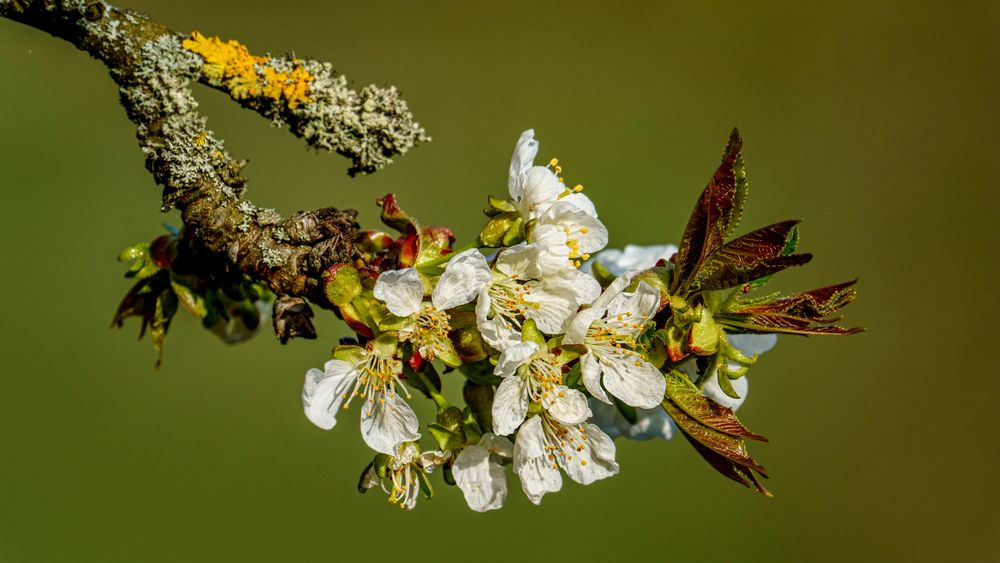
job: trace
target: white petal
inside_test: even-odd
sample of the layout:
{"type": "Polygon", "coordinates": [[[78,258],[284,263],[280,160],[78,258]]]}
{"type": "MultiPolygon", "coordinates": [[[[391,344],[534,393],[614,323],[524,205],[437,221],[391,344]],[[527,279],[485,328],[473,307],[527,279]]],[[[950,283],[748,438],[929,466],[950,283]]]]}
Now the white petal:
{"type": "Polygon", "coordinates": [[[571,269],[563,273],[561,277],[568,282],[573,289],[575,293],[578,305],[588,305],[595,301],[601,293],[602,289],[599,283],[593,276],[575,269],[571,269]]]}
{"type": "Polygon", "coordinates": [[[565,191],[565,187],[555,174],[546,167],[536,166],[530,168],[522,175],[520,188],[521,196],[517,207],[526,220],[535,219],[552,204],[558,200],[559,195],[565,191]]]}
{"type": "Polygon", "coordinates": [[[479,445],[486,448],[490,453],[500,458],[509,460],[512,458],[514,445],[508,438],[502,436],[498,436],[490,432],[486,432],[479,441],[479,445]]]}
{"type": "Polygon", "coordinates": [[[601,376],[602,370],[601,363],[593,352],[589,351],[580,357],[582,380],[586,388],[594,398],[608,404],[613,403],[601,385],[601,376]]]}
{"type": "Polygon", "coordinates": [[[536,322],[538,330],[546,334],[555,335],[563,332],[569,320],[577,310],[578,306],[575,295],[571,291],[567,291],[561,288],[548,288],[542,289],[541,284],[529,282],[525,286],[532,286],[531,295],[524,297],[525,301],[532,304],[524,312],[525,317],[532,319],[536,322]]]}
{"type": "Polygon", "coordinates": [[[634,324],[644,324],[655,314],[660,302],[659,291],[644,282],[639,282],[636,291],[621,293],[609,303],[606,316],[610,324],[623,327],[622,332],[632,334],[642,329],[625,327],[634,327],[634,324]],[[620,325],[614,320],[620,315],[627,318],[628,325],[620,325]]]}
{"type": "Polygon", "coordinates": [[[766,352],[773,348],[777,341],[777,334],[727,334],[727,339],[730,344],[744,354],[750,356],[766,352]]]}
{"type": "Polygon", "coordinates": [[[496,265],[497,270],[511,279],[523,280],[537,277],[541,274],[537,264],[540,246],[523,243],[519,243],[500,252],[497,258],[496,265]]]}
{"type": "MultiPolygon", "coordinates": [[[[710,399],[723,406],[736,410],[742,405],[746,398],[748,387],[747,377],[742,377],[734,380],[730,380],[734,390],[740,396],[737,400],[724,393],[719,385],[715,372],[708,378],[702,389],[703,394],[710,399]]],[[[737,366],[730,366],[734,368],[737,366]]]]}
{"type": "Polygon", "coordinates": [[[453,467],[453,474],[457,485],[461,489],[469,507],[475,511],[480,512],[501,508],[506,500],[507,494],[506,476],[503,467],[490,461],[490,453],[485,447],[478,445],[472,445],[462,450],[457,457],[453,467]]]}
{"type": "Polygon", "coordinates": [[[608,234],[606,227],[592,214],[588,213],[563,199],[549,207],[539,219],[539,226],[554,226],[564,233],[565,238],[578,240],[581,253],[590,253],[599,251],[607,244],[608,234]]]}
{"type": "Polygon", "coordinates": [[[326,430],[332,429],[336,424],[336,415],[359,374],[355,368],[346,362],[338,360],[330,360],[325,365],[325,372],[317,369],[309,369],[306,375],[302,395],[304,411],[309,420],[319,427],[326,430]]]}
{"type": "Polygon", "coordinates": [[[645,408],[652,408],[660,405],[663,401],[666,383],[663,374],[656,367],[635,355],[617,354],[613,355],[601,355],[600,360],[603,376],[603,383],[606,390],[626,404],[631,406],[645,408]]]}
{"type": "Polygon", "coordinates": [[[618,474],[619,467],[615,459],[616,450],[613,440],[609,437],[598,427],[592,424],[584,424],[583,427],[588,439],[577,441],[585,448],[572,451],[573,459],[566,459],[561,462],[562,467],[573,480],[584,485],[618,474]]]}
{"type": "Polygon", "coordinates": [[[537,154],[539,145],[537,140],[534,139],[534,132],[532,128],[522,133],[515,146],[510,165],[509,172],[509,190],[511,197],[515,200],[519,200],[522,194],[521,187],[521,176],[532,166],[533,161],[537,154]]]}
{"type": "Polygon", "coordinates": [[[560,203],[564,203],[569,204],[595,218],[598,216],[594,205],[590,198],[582,193],[575,192],[560,199],[560,203]]]}
{"type": "Polygon", "coordinates": [[[420,436],[418,419],[409,404],[401,396],[394,392],[388,392],[381,395],[385,400],[384,404],[377,399],[373,401],[366,400],[361,406],[361,430],[364,441],[372,449],[381,453],[394,454],[396,450],[396,446],[403,442],[419,440],[420,436]]]}
{"type": "Polygon", "coordinates": [[[523,268],[526,277],[536,278],[546,274],[553,274],[566,270],[570,267],[569,250],[565,233],[562,228],[554,225],[540,225],[531,232],[528,246],[536,250],[535,257],[529,267],[523,268]]]}
{"type": "Polygon", "coordinates": [[[414,267],[400,270],[391,270],[383,272],[377,279],[373,292],[375,298],[385,302],[389,310],[396,316],[407,317],[419,311],[421,307],[421,303],[423,296],[423,285],[418,272],[414,267]]]}
{"type": "Polygon", "coordinates": [[[513,470],[521,480],[522,488],[529,500],[534,504],[539,504],[543,496],[549,492],[556,492],[561,489],[562,479],[559,472],[546,457],[543,434],[540,417],[536,416],[527,421],[520,430],[514,445],[513,470]]]}
{"type": "Polygon", "coordinates": [[[494,375],[502,377],[508,377],[514,375],[518,367],[528,362],[531,358],[539,349],[539,345],[534,342],[520,342],[502,351],[494,371],[494,375]]]}
{"type": "Polygon", "coordinates": [[[576,314],[567,327],[563,343],[568,344],[582,344],[590,327],[593,323],[604,315],[604,309],[598,308],[590,308],[583,310],[576,314]]]}
{"type": "Polygon", "coordinates": [[[627,287],[638,272],[636,271],[629,271],[621,275],[612,282],[597,299],[594,300],[592,307],[597,308],[607,308],[611,302],[621,294],[623,290],[627,287]]]}
{"type": "Polygon", "coordinates": [[[472,301],[475,297],[491,280],[492,274],[485,258],[477,249],[470,249],[458,254],[449,261],[432,294],[432,302],[436,310],[449,309],[472,301]]]}
{"type": "Polygon", "coordinates": [[[578,390],[570,389],[561,385],[557,385],[548,400],[543,399],[543,403],[548,412],[552,417],[565,424],[579,424],[591,417],[592,413],[588,404],[586,396],[578,390]]]}
{"type": "Polygon", "coordinates": [[[493,423],[493,431],[499,435],[511,435],[525,419],[529,404],[527,383],[519,377],[507,377],[501,382],[496,391],[492,407],[493,423]]]}

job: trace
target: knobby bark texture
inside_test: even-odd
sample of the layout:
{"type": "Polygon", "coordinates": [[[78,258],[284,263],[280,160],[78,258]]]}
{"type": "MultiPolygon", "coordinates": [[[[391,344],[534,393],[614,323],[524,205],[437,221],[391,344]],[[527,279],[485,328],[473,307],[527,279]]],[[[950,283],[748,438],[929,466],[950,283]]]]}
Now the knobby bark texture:
{"type": "Polygon", "coordinates": [[[68,41],[105,64],[120,88],[121,102],[135,126],[148,169],[163,188],[162,210],[180,209],[184,226],[179,247],[189,268],[208,275],[244,275],[266,283],[277,296],[274,325],[283,341],[290,336],[314,336],[309,318],[313,315],[304,298],[325,309],[329,306],[322,291],[321,272],[329,265],[354,259],[357,231],[356,211],[327,208],[283,217],[272,209],[260,208],[241,198],[247,181],[240,173],[246,162],[231,156],[207,128],[205,116],[200,115],[190,86],[194,80],[228,92],[242,104],[290,131],[315,149],[334,152],[351,159],[349,174],[374,172],[422,141],[429,140],[394,87],[369,86],[359,91],[350,89],[345,78],[333,72],[329,63],[286,57],[248,57],[248,77],[213,63],[211,48],[246,50],[236,43],[201,43],[206,52],[189,49],[191,36],[180,34],[140,14],[99,1],[71,0],[0,0],[0,15],[36,28],[68,41]],[[278,84],[269,97],[255,79],[276,74],[301,76],[295,93],[278,84]]]}

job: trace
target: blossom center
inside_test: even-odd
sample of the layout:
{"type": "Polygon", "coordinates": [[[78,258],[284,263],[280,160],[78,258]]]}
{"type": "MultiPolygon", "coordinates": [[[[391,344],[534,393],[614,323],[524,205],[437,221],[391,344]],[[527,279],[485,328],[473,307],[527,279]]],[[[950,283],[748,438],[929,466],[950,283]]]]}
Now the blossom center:
{"type": "Polygon", "coordinates": [[[552,465],[552,469],[558,469],[560,465],[565,467],[567,463],[576,462],[582,465],[587,465],[587,461],[581,453],[589,448],[589,437],[586,429],[582,424],[572,425],[565,425],[551,418],[543,413],[541,417],[544,439],[544,449],[546,458],[552,465]]]}
{"type": "Polygon", "coordinates": [[[531,287],[517,283],[512,280],[504,280],[492,283],[488,290],[491,311],[495,316],[500,318],[501,322],[505,328],[510,329],[515,328],[520,329],[521,323],[519,319],[530,308],[536,309],[540,307],[539,303],[528,300],[532,292],[531,287]]]}
{"type": "Polygon", "coordinates": [[[359,373],[350,397],[345,396],[344,409],[348,408],[351,401],[356,396],[364,400],[368,409],[367,415],[370,416],[376,404],[385,405],[387,395],[397,394],[396,386],[400,388],[407,399],[412,397],[400,379],[402,372],[402,362],[393,358],[374,353],[366,353],[366,359],[356,367],[359,373]]]}

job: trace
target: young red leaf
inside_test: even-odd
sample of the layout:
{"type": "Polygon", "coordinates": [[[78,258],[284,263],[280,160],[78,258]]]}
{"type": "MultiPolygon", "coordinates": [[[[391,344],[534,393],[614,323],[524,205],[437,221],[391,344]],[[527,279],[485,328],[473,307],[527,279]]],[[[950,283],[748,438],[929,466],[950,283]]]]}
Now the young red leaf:
{"type": "Polygon", "coordinates": [[[735,287],[772,274],[791,266],[807,264],[812,258],[812,254],[796,254],[788,255],[785,251],[794,235],[797,231],[795,227],[799,221],[793,220],[778,223],[752,231],[727,243],[707,258],[692,284],[693,289],[717,290],[735,287]]]}
{"type": "Polygon", "coordinates": [[[677,293],[680,289],[688,287],[707,258],[720,247],[738,223],[747,194],[748,188],[741,151],[743,142],[737,130],[733,129],[720,165],[702,193],[690,217],[680,243],[676,259],[671,293],[677,293]]]}

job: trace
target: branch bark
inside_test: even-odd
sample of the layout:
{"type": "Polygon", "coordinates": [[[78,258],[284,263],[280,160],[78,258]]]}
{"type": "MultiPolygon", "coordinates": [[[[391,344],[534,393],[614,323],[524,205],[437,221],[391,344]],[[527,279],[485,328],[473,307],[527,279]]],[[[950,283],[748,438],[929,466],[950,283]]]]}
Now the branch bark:
{"type": "Polygon", "coordinates": [[[139,144],[146,156],[146,166],[163,189],[162,210],[180,209],[184,225],[179,246],[186,267],[207,277],[243,275],[265,283],[279,297],[275,307],[275,327],[283,341],[290,336],[310,336],[312,314],[303,298],[325,308],[330,308],[322,291],[321,272],[332,263],[352,261],[356,253],[354,244],[358,231],[355,211],[326,208],[283,217],[271,209],[260,208],[241,198],[247,181],[240,173],[246,161],[232,157],[206,127],[206,119],[199,113],[190,85],[193,80],[229,91],[240,103],[288,129],[314,148],[338,153],[351,159],[349,174],[373,172],[421,142],[429,140],[394,88],[367,87],[358,92],[348,88],[345,77],[334,74],[329,63],[285,57],[254,57],[251,78],[300,69],[304,91],[291,103],[278,84],[269,97],[257,89],[237,88],[239,76],[227,83],[211,68],[207,57],[188,50],[183,36],[141,14],[118,8],[102,1],[70,0],[0,0],[0,16],[29,25],[69,42],[104,63],[120,89],[121,101],[130,120],[136,124],[139,144]],[[279,324],[278,314],[298,315],[279,324]]]}

